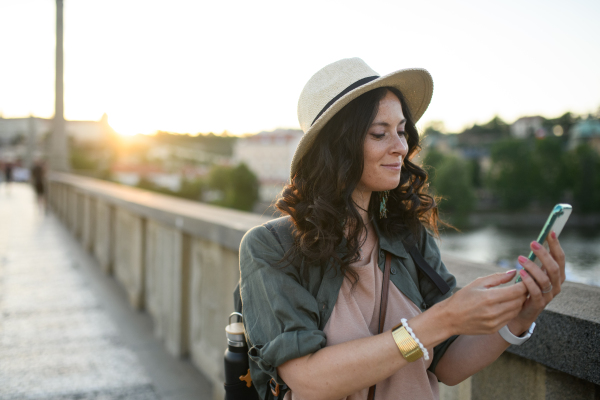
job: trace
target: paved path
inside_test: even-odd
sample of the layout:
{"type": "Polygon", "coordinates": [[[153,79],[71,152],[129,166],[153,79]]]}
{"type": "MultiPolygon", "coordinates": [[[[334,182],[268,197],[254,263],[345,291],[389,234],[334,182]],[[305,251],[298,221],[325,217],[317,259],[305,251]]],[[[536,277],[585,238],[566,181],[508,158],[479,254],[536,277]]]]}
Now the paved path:
{"type": "Polygon", "coordinates": [[[113,279],[102,274],[89,256],[85,254],[56,218],[40,210],[28,185],[13,184],[9,192],[4,184],[0,184],[0,399],[105,400],[115,399],[148,400],[186,400],[211,398],[211,389],[207,380],[187,361],[177,360],[167,354],[161,344],[152,334],[152,324],[148,315],[134,311],[128,306],[125,295],[113,279]]]}

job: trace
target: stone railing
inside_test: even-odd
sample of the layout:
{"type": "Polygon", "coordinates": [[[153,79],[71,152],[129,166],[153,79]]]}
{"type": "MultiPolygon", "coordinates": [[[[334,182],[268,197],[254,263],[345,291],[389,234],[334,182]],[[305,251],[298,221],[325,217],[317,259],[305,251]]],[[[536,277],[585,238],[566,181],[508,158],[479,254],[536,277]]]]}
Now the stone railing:
{"type": "MultiPolygon", "coordinates": [[[[153,318],[155,332],[172,355],[180,357],[189,355],[192,361],[214,383],[214,399],[223,399],[223,354],[226,347],[224,328],[233,309],[232,292],[239,279],[238,249],[241,238],[247,230],[270,219],[259,215],[220,208],[80,176],[53,173],[49,177],[49,203],[52,210],[95,258],[100,268],[117,279],[126,292],[133,308],[146,310],[153,318]]],[[[600,394],[600,288],[568,283],[561,294],[540,317],[534,339],[520,347],[512,347],[492,365],[455,387],[441,386],[441,399],[597,399],[600,394]]],[[[477,277],[498,271],[494,266],[475,264],[444,256],[447,267],[457,276],[460,287],[477,277]]]]}

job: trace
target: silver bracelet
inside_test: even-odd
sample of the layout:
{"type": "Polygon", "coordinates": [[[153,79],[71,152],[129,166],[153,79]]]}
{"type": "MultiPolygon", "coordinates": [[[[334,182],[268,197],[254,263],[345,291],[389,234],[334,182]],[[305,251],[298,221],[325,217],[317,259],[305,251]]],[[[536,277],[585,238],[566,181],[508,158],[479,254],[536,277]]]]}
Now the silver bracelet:
{"type": "Polygon", "coordinates": [[[401,322],[402,324],[407,331],[416,342],[419,346],[421,350],[423,353],[424,358],[426,361],[429,360],[429,355],[427,350],[422,344],[416,336],[413,331],[409,326],[407,322],[407,319],[403,318],[402,317],[401,322]]]}

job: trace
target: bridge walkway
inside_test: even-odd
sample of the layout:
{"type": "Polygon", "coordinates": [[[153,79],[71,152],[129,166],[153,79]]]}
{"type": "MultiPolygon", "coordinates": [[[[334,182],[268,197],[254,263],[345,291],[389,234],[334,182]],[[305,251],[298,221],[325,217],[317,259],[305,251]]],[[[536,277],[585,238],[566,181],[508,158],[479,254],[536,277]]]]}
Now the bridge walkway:
{"type": "Polygon", "coordinates": [[[14,183],[9,187],[0,183],[0,399],[103,400],[121,399],[136,400],[184,400],[212,398],[212,389],[208,380],[188,361],[172,358],[153,334],[151,318],[146,313],[134,311],[129,305],[124,292],[114,279],[103,274],[97,267],[94,260],[86,254],[58,220],[39,206],[29,185],[14,183]]]}

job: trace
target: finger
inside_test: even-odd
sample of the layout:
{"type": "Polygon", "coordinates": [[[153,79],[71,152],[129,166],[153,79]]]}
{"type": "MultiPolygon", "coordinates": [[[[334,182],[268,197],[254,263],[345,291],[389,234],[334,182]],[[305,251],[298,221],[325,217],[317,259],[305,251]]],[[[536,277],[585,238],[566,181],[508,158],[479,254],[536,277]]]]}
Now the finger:
{"type": "Polygon", "coordinates": [[[546,249],[540,244],[534,241],[535,242],[531,242],[530,246],[532,250],[540,260],[544,269],[545,269],[554,287],[555,284],[559,289],[560,285],[560,273],[558,264],[546,249]]]}
{"type": "Polygon", "coordinates": [[[520,282],[519,283],[509,286],[498,288],[492,288],[488,290],[488,294],[492,302],[498,303],[502,303],[513,300],[517,299],[527,293],[525,285],[520,282]]]}
{"type": "Polygon", "coordinates": [[[562,284],[566,278],[565,273],[566,257],[564,252],[554,231],[552,231],[548,236],[547,240],[549,244],[549,248],[551,256],[555,259],[559,266],[560,274],[560,283],[562,284]]]}
{"type": "Polygon", "coordinates": [[[552,284],[550,277],[540,268],[536,264],[530,260],[523,256],[519,256],[518,261],[526,270],[531,277],[536,281],[541,290],[545,290],[551,286],[552,284]]]}
{"type": "MultiPolygon", "coordinates": [[[[519,271],[522,278],[522,281],[526,287],[529,293],[529,297],[531,301],[537,308],[541,308],[545,307],[546,303],[542,291],[539,286],[529,274],[524,270],[519,271]]],[[[552,295],[549,292],[548,295],[552,295]]]]}
{"type": "Polygon", "coordinates": [[[503,272],[496,273],[485,277],[479,278],[476,281],[478,286],[482,286],[486,288],[490,288],[495,287],[508,282],[512,280],[515,276],[516,270],[511,270],[505,273],[503,272]]]}

